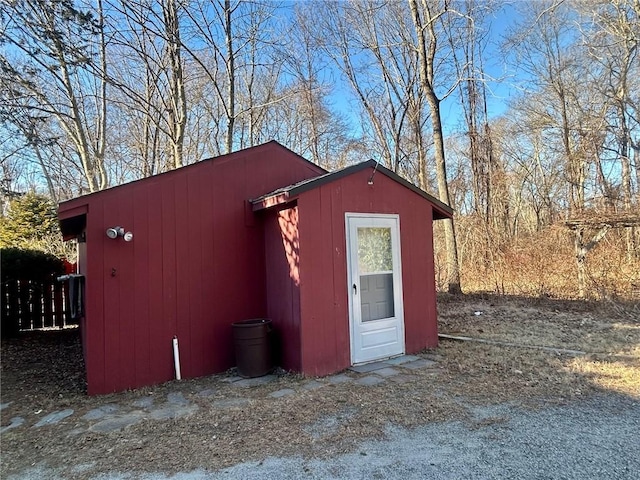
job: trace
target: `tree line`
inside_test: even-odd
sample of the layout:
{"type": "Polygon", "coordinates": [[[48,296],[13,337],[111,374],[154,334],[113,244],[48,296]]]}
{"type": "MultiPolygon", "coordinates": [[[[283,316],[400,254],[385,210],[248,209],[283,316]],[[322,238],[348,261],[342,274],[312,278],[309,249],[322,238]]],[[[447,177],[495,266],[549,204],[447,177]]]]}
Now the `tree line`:
{"type": "Polygon", "coordinates": [[[44,187],[55,202],[161,172],[274,139],[329,170],[372,157],[452,206],[457,212],[456,222],[442,225],[444,288],[456,292],[472,266],[495,273],[497,258],[518,243],[554,224],[568,221],[582,296],[587,282],[584,260],[613,226],[629,266],[638,259],[638,191],[640,184],[640,64],[637,53],[640,36],[640,2],[636,0],[572,0],[509,3],[491,0],[357,0],[281,3],[259,0],[4,0],[0,5],[0,150],[3,195],[33,186],[44,187]],[[501,115],[489,116],[490,102],[508,87],[511,94],[501,115]],[[507,9],[513,19],[501,36],[492,34],[507,9]],[[457,113],[454,122],[443,114],[443,105],[457,113]]]}

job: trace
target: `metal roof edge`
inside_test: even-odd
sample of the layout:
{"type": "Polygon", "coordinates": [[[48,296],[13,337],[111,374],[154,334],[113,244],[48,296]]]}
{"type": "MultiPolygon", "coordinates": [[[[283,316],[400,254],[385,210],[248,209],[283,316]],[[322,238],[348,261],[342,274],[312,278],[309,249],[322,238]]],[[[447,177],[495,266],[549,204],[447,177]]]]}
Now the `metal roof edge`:
{"type": "Polygon", "coordinates": [[[287,186],[281,188],[251,200],[254,211],[265,209],[288,202],[292,200],[302,193],[316,188],[367,168],[373,168],[432,203],[435,211],[440,214],[433,219],[453,218],[453,209],[447,205],[389,169],[380,164],[374,160],[371,159],[366,161],[346,167],[340,170],[309,179],[287,186]]]}

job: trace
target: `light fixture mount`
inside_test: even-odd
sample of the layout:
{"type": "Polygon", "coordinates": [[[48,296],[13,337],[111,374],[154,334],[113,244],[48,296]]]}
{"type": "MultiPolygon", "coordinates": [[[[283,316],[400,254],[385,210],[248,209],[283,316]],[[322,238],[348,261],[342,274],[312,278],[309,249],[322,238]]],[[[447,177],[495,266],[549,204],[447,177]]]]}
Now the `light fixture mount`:
{"type": "Polygon", "coordinates": [[[130,242],[133,238],[133,233],[129,231],[125,232],[124,228],[120,226],[114,226],[116,227],[111,227],[106,230],[106,234],[108,238],[112,239],[116,239],[121,236],[125,241],[130,242]]]}

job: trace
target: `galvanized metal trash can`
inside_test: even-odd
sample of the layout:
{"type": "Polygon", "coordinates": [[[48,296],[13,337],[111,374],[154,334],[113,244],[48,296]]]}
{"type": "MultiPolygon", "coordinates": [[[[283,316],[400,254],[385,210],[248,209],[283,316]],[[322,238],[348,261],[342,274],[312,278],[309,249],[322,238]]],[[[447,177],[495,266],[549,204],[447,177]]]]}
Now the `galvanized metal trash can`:
{"type": "Polygon", "coordinates": [[[259,377],[270,373],[273,368],[271,346],[271,334],[272,330],[271,319],[254,319],[238,322],[232,324],[235,351],[236,364],[239,376],[247,378],[259,377]]]}

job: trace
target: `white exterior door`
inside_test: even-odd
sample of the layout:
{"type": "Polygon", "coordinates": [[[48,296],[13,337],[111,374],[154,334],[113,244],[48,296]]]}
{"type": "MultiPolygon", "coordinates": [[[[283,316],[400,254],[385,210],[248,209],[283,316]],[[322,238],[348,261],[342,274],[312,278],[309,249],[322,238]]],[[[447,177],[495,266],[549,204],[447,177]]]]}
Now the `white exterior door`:
{"type": "Polygon", "coordinates": [[[355,364],[386,358],[401,354],[405,351],[399,231],[399,215],[359,214],[347,213],[346,218],[348,283],[349,293],[351,348],[351,362],[355,364]]]}

